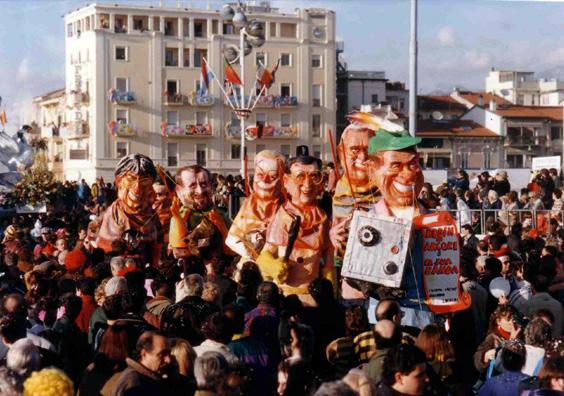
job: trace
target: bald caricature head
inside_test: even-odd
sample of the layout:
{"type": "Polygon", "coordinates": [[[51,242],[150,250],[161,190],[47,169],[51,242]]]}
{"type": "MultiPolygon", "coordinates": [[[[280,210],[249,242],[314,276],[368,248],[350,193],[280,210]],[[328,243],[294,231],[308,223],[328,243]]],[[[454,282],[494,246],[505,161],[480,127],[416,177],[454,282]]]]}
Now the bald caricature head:
{"type": "Polygon", "coordinates": [[[271,150],[263,150],[256,155],[254,163],[255,169],[253,184],[253,191],[257,194],[259,198],[264,200],[273,199],[281,194],[282,186],[282,178],[284,174],[284,166],[285,158],[280,154],[271,150]]]}

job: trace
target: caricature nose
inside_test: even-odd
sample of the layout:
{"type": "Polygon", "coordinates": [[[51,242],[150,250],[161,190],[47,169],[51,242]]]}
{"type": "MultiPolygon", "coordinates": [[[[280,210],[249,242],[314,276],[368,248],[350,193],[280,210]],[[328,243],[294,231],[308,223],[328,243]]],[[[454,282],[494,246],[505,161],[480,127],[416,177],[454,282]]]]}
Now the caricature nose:
{"type": "Polygon", "coordinates": [[[304,181],[303,186],[307,188],[311,187],[312,183],[310,177],[306,177],[304,181]]]}
{"type": "Polygon", "coordinates": [[[365,161],[367,158],[367,151],[363,149],[361,150],[359,150],[357,158],[361,160],[361,161],[365,161]]]}
{"type": "Polygon", "coordinates": [[[199,184],[198,183],[195,189],[195,192],[198,194],[202,194],[203,190],[201,185],[199,184]]]}

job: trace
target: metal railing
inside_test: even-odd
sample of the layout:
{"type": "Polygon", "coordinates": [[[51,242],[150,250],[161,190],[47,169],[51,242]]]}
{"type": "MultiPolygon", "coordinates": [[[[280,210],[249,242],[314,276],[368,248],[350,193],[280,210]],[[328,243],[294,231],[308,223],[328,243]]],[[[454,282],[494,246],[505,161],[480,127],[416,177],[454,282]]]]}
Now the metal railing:
{"type": "Polygon", "coordinates": [[[494,221],[500,220],[509,227],[513,224],[530,222],[531,229],[536,229],[539,235],[546,235],[548,231],[550,219],[555,218],[561,223],[564,218],[564,210],[548,210],[518,209],[486,209],[450,210],[434,209],[433,211],[448,211],[455,220],[459,232],[463,225],[470,224],[473,228],[476,234],[487,234],[486,225],[488,218],[493,217],[494,221]]]}

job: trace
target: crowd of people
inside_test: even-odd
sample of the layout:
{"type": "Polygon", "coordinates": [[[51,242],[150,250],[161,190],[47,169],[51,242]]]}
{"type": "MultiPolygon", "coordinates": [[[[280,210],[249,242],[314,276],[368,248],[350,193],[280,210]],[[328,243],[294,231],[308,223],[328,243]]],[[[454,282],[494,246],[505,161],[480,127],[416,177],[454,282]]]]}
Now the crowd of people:
{"type": "MultiPolygon", "coordinates": [[[[564,271],[562,265],[564,245],[562,182],[556,173],[543,169],[527,188],[516,193],[504,172],[491,176],[485,171],[473,187],[465,170],[459,170],[455,178],[436,189],[425,183],[417,201],[428,209],[457,210],[461,226],[460,283],[473,300],[469,309],[434,317],[434,322],[419,329],[404,317],[403,308],[392,298],[381,298],[372,312],[367,312],[367,304],[343,304],[329,280],[318,277],[307,288],[315,304],[306,307],[294,294],[284,295],[275,283],[264,279],[256,263],[215,251],[208,260],[197,256],[179,259],[163,254],[155,265],[142,261],[129,238],[114,240],[108,253],[95,245],[102,214],[118,198],[115,186],[98,179],[94,184],[65,182],[56,202],[46,213],[19,215],[3,220],[0,265],[0,394],[40,396],[93,395],[419,395],[564,395],[564,340],[563,335],[564,271]],[[500,277],[508,281],[511,290],[500,294],[496,288],[500,277]],[[544,223],[534,215],[540,209],[551,210],[544,223]],[[517,209],[532,210],[528,216],[517,215],[517,209]],[[486,216],[474,216],[475,209],[483,209],[486,216]],[[488,231],[478,238],[480,228],[488,231]]],[[[213,203],[236,214],[246,189],[242,178],[214,175],[213,203]]],[[[324,200],[335,190],[334,167],[326,167],[324,200]]]]}

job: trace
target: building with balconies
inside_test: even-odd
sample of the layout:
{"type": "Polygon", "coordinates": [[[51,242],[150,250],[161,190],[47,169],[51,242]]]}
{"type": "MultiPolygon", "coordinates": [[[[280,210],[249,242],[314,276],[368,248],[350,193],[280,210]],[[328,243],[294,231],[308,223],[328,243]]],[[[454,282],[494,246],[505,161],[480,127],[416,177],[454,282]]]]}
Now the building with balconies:
{"type": "MultiPolygon", "coordinates": [[[[179,167],[198,163],[215,172],[236,174],[240,169],[240,128],[215,81],[211,81],[209,92],[201,93],[201,65],[205,58],[219,81],[223,81],[223,49],[228,45],[239,43],[239,31],[228,20],[223,20],[218,10],[108,4],[92,4],[64,15],[66,38],[66,67],[67,121],[64,155],[65,178],[93,180],[101,176],[110,181],[119,158],[130,153],[143,153],[172,171],[179,167]]],[[[256,65],[262,63],[270,69],[280,59],[275,82],[258,101],[245,132],[260,125],[261,136],[246,143],[249,160],[253,160],[255,153],[265,149],[273,149],[290,156],[298,145],[307,145],[324,160],[330,160],[328,129],[335,130],[336,54],[334,11],[315,8],[296,10],[292,13],[283,13],[265,3],[260,6],[248,5],[246,16],[264,23],[266,43],[245,58],[246,91],[250,90],[256,77],[256,65]]],[[[238,65],[233,66],[240,73],[238,65]]]]}
{"type": "Polygon", "coordinates": [[[74,94],[67,96],[64,89],[58,89],[33,98],[32,102],[35,107],[36,113],[36,122],[40,128],[40,136],[47,140],[47,157],[49,169],[54,172],[55,176],[60,180],[64,179],[63,161],[65,148],[63,135],[65,134],[68,124],[66,119],[67,115],[68,105],[74,106],[76,101],[83,101],[84,97],[74,94]]]}
{"type": "Polygon", "coordinates": [[[519,71],[495,70],[493,67],[486,78],[486,92],[494,93],[506,99],[513,104],[528,106],[558,106],[564,98],[564,81],[560,81],[555,79],[535,79],[534,72],[524,71],[519,71]]]}

